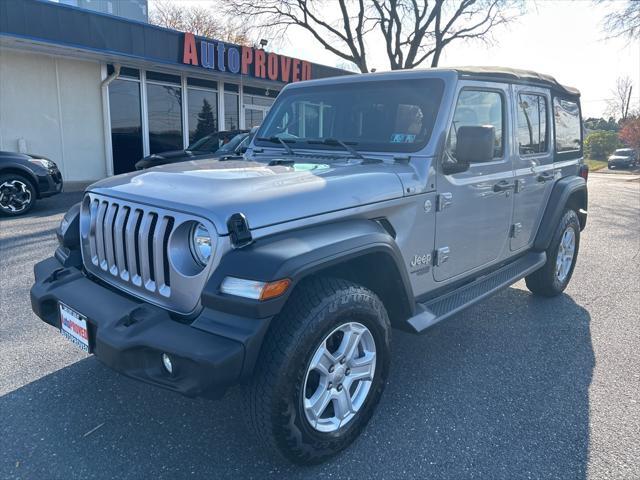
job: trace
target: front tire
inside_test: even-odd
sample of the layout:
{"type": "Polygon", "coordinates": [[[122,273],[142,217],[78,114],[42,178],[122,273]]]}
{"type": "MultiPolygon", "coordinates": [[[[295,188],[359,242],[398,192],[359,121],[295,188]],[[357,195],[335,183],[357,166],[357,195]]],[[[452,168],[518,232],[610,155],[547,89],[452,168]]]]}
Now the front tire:
{"type": "Polygon", "coordinates": [[[382,394],[388,374],[390,358],[390,325],[386,310],[378,297],[371,291],[354,283],[338,279],[318,278],[302,282],[295,290],[281,314],[276,318],[264,342],[255,372],[246,393],[250,422],[261,443],[278,452],[295,464],[313,464],[321,462],[350,445],[367,424],[382,394]]]}
{"type": "Polygon", "coordinates": [[[14,174],[5,174],[0,176],[0,214],[8,216],[16,216],[24,214],[33,208],[36,201],[36,189],[30,181],[22,176],[14,174]]]}
{"type": "Polygon", "coordinates": [[[552,297],[561,294],[567,286],[573,274],[579,249],[580,237],[580,223],[575,210],[567,209],[557,227],[550,245],[546,251],[547,261],[543,267],[525,278],[526,285],[532,293],[543,296],[552,297]]]}

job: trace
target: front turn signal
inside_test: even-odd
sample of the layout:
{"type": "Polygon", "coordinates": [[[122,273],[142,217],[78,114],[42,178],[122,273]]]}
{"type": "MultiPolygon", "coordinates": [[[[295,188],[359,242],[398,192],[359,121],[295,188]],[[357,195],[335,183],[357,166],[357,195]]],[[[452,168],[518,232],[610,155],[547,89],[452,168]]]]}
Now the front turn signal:
{"type": "Polygon", "coordinates": [[[276,281],[267,283],[262,290],[260,300],[266,300],[277,297],[285,293],[291,284],[291,282],[288,278],[276,281]]]}

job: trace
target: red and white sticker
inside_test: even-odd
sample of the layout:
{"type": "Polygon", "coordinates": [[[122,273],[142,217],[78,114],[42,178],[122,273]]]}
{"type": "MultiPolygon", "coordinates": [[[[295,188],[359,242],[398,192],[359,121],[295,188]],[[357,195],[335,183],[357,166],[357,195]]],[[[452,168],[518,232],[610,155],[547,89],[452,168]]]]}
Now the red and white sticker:
{"type": "Polygon", "coordinates": [[[61,321],[61,334],[87,353],[89,352],[89,341],[86,317],[67,306],[59,302],[60,317],[61,321]]]}

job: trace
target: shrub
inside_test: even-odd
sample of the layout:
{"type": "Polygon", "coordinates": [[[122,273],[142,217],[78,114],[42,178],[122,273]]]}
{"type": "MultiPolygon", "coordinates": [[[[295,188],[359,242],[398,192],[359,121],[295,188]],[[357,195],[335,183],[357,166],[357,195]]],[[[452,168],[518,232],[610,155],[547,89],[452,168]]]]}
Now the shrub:
{"type": "Polygon", "coordinates": [[[620,144],[617,132],[607,131],[594,131],[586,137],[584,145],[586,155],[591,158],[596,159],[606,159],[620,144]]]}

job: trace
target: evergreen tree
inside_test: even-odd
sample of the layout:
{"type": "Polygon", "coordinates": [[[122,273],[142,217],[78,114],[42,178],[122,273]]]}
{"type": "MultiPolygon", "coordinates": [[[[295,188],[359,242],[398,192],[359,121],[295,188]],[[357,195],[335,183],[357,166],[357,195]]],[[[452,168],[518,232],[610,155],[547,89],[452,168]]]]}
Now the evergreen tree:
{"type": "Polygon", "coordinates": [[[193,142],[213,132],[217,131],[217,126],[213,110],[210,103],[205,98],[203,100],[202,106],[197,116],[197,125],[192,142],[193,142]]]}

